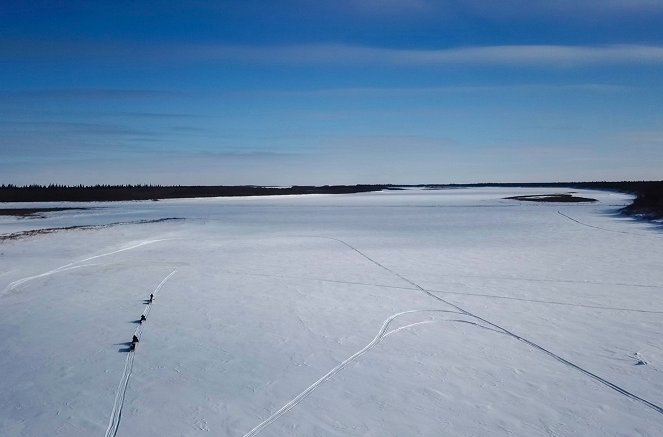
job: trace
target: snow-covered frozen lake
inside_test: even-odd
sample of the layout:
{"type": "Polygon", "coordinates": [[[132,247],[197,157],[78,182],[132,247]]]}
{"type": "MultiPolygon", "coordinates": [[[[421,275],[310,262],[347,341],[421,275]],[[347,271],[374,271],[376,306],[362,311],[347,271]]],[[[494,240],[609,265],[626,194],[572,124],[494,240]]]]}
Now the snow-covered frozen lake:
{"type": "Polygon", "coordinates": [[[83,204],[58,203],[47,206],[87,206],[93,209],[47,213],[45,218],[0,217],[0,234],[83,225],[91,226],[0,241],[0,436],[7,436],[426,436],[546,436],[663,435],[663,232],[646,223],[618,216],[615,210],[631,201],[625,194],[580,190],[577,195],[599,199],[595,204],[533,203],[502,199],[507,196],[555,192],[541,189],[486,188],[431,191],[415,190],[357,194],[250,198],[225,198],[83,204]],[[134,353],[126,344],[137,330],[141,339],[134,353]],[[149,311],[143,326],[136,320],[149,311]],[[144,302],[154,292],[153,304],[144,302]]]}

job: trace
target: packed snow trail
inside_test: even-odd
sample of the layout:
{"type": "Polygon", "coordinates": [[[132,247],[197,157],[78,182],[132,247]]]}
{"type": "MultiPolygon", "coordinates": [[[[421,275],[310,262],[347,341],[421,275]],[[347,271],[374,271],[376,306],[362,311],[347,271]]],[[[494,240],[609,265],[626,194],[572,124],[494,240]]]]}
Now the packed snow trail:
{"type": "MultiPolygon", "coordinates": [[[[577,308],[583,308],[605,310],[657,314],[663,314],[663,310],[650,310],[635,308],[615,307],[599,305],[584,304],[568,302],[521,298],[509,296],[481,293],[460,292],[430,289],[425,289],[430,292],[459,295],[518,301],[541,304],[567,306],[577,308]]],[[[420,291],[418,288],[392,285],[351,281],[336,280],[320,278],[297,276],[268,274],[225,270],[225,273],[239,275],[305,280],[321,282],[336,283],[403,290],[411,290],[420,291]]],[[[631,284],[619,284],[605,283],[605,285],[612,285],[641,287],[652,288],[661,288],[655,286],[631,284]]],[[[572,282],[582,284],[596,284],[595,282],[573,281],[572,282]]],[[[509,280],[518,280],[518,278],[509,278],[509,280]]],[[[501,279],[497,278],[487,277],[487,279],[501,279]]],[[[555,282],[553,279],[545,282],[555,282]]],[[[482,278],[479,276],[473,276],[471,277],[482,278]]],[[[570,282],[562,280],[561,282],[570,282]]]]}
{"type": "Polygon", "coordinates": [[[119,425],[121,417],[121,412],[128,383],[132,370],[134,358],[134,349],[128,352],[122,377],[116,395],[108,427],[105,434],[105,437],[113,437],[116,435],[119,425]]]}
{"type": "Polygon", "coordinates": [[[52,274],[76,269],[86,267],[95,266],[98,264],[89,264],[71,265],[67,266],[63,266],[51,271],[25,278],[20,279],[15,281],[11,283],[5,288],[4,292],[6,293],[14,289],[20,285],[31,280],[51,275],[52,274]]]}
{"type": "Polygon", "coordinates": [[[47,276],[76,268],[82,267],[84,266],[79,264],[96,259],[107,256],[137,248],[158,242],[167,241],[167,239],[158,239],[156,240],[147,240],[131,246],[110,252],[97,255],[73,262],[67,264],[41,274],[27,277],[12,282],[3,290],[6,292],[10,291],[23,284],[31,280],[47,276]]]}
{"type": "Polygon", "coordinates": [[[424,310],[410,310],[397,313],[392,315],[384,321],[380,329],[374,339],[361,349],[345,360],[340,363],[320,378],[266,419],[243,436],[244,437],[253,437],[257,435],[264,429],[275,421],[299,403],[323,383],[332,377],[354,361],[374,347],[389,335],[410,327],[426,323],[430,323],[433,321],[426,321],[414,323],[386,332],[392,321],[402,315],[423,312],[440,312],[458,314],[463,314],[455,311],[436,309],[426,309],[424,310]]]}
{"type": "Polygon", "coordinates": [[[660,236],[656,235],[642,233],[623,231],[605,228],[598,226],[585,223],[559,211],[556,212],[565,218],[583,226],[609,232],[624,234],[640,236],[651,238],[651,237],[660,238],[660,236]]]}
{"type": "MultiPolygon", "coordinates": [[[[505,276],[487,275],[451,274],[444,274],[436,273],[434,276],[456,278],[468,278],[486,280],[532,282],[572,284],[609,286],[630,287],[642,288],[661,289],[660,285],[622,282],[609,282],[601,281],[579,280],[555,279],[505,276]]],[[[370,285],[395,288],[403,288],[405,287],[382,284],[370,284],[358,282],[347,281],[288,275],[280,275],[230,270],[225,270],[224,273],[258,276],[280,277],[287,279],[304,279],[362,285],[370,285]]]]}
{"type": "MultiPolygon", "coordinates": [[[[135,353],[135,349],[129,349],[122,377],[117,390],[107,430],[104,437],[112,437],[116,436],[120,423],[125,394],[132,371],[133,364],[135,353]]],[[[165,277],[151,294],[155,297],[166,282],[175,274],[177,270],[173,270],[170,274],[165,277]]],[[[140,339],[143,329],[143,323],[141,322],[134,332],[135,336],[140,339]]],[[[152,303],[149,302],[142,314],[147,318],[151,309],[152,303]]]]}
{"type": "Polygon", "coordinates": [[[663,414],[663,407],[638,396],[619,386],[577,365],[548,350],[545,348],[498,325],[472,313],[471,312],[436,295],[425,289],[416,283],[371,258],[346,242],[337,238],[329,237],[318,237],[321,238],[326,238],[340,242],[376,265],[390,272],[415,287],[423,293],[456,309],[463,314],[485,323],[526,344],[544,353],[565,365],[578,371],[619,393],[652,409],[660,414],[663,414]]]}
{"type": "Polygon", "coordinates": [[[638,309],[634,308],[613,307],[607,306],[583,304],[557,301],[553,301],[533,299],[521,298],[509,296],[496,295],[479,293],[457,292],[438,290],[428,289],[426,290],[435,293],[440,293],[490,298],[495,299],[510,300],[541,304],[565,306],[577,308],[599,309],[600,310],[617,311],[632,312],[654,314],[663,314],[663,311],[638,309]]]}

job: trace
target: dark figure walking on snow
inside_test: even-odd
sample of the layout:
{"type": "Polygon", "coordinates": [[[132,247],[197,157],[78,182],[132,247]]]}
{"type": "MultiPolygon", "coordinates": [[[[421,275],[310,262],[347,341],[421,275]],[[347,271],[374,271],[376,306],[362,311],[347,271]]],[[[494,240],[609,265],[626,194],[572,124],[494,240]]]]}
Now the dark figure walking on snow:
{"type": "Polygon", "coordinates": [[[141,324],[143,321],[146,321],[146,318],[144,314],[142,315],[141,315],[140,320],[141,324]]]}
{"type": "Polygon", "coordinates": [[[133,335],[132,342],[132,344],[138,343],[139,341],[138,337],[135,335],[133,335]]]}
{"type": "Polygon", "coordinates": [[[149,302],[152,303],[154,297],[152,293],[150,295],[149,302]]]}

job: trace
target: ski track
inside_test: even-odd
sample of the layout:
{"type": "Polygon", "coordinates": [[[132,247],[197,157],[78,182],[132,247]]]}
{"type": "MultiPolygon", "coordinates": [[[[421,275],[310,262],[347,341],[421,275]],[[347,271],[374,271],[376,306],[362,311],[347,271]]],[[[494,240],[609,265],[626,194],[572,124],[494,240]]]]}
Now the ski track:
{"type": "Polygon", "coordinates": [[[244,435],[243,437],[253,437],[259,434],[263,430],[282,416],[298,404],[322,384],[331,378],[361,356],[373,348],[389,335],[397,332],[420,324],[434,322],[428,321],[418,322],[388,331],[386,331],[393,320],[403,315],[424,312],[439,312],[466,315],[456,311],[438,309],[424,309],[422,310],[410,310],[397,313],[392,315],[384,321],[379,331],[372,341],[336,366],[288,402],[275,412],[244,435]]]}
{"type": "Polygon", "coordinates": [[[415,326],[433,323],[436,321],[432,320],[425,320],[427,321],[422,321],[409,324],[398,328],[392,329],[392,330],[385,333],[382,338],[383,339],[387,337],[400,331],[405,330],[411,328],[415,326]]]}
{"type": "Polygon", "coordinates": [[[585,223],[570,216],[558,210],[557,213],[565,218],[583,226],[591,228],[608,232],[639,236],[644,237],[650,238],[652,237],[657,238],[661,237],[658,235],[624,231],[617,230],[605,228],[598,226],[585,223]]]}
{"type": "Polygon", "coordinates": [[[51,275],[52,274],[71,270],[86,267],[96,266],[98,264],[83,264],[79,265],[75,265],[63,266],[51,271],[46,272],[41,274],[28,277],[17,280],[12,282],[5,288],[4,293],[10,292],[22,284],[31,280],[51,275]]]}
{"type": "MultiPolygon", "coordinates": [[[[123,373],[117,391],[110,417],[108,427],[104,437],[115,437],[119,428],[124,400],[129,381],[132,371],[135,354],[135,349],[128,352],[123,373]]],[[[176,273],[177,269],[175,269],[162,280],[152,293],[155,298],[165,283],[176,273]]],[[[135,330],[134,335],[140,339],[143,331],[143,322],[135,330]]],[[[142,314],[147,318],[151,309],[152,303],[148,303],[142,314]]]]}
{"type": "Polygon", "coordinates": [[[584,284],[606,286],[634,287],[641,288],[653,288],[657,289],[661,287],[657,285],[635,283],[617,282],[591,281],[587,280],[588,281],[561,279],[533,278],[521,277],[495,276],[477,275],[457,274],[435,274],[438,276],[456,278],[473,278],[489,280],[517,281],[528,282],[555,283],[584,284]]]}
{"type": "MultiPolygon", "coordinates": [[[[519,277],[497,276],[476,275],[456,274],[436,274],[434,276],[447,277],[455,279],[460,278],[470,278],[486,280],[516,281],[529,282],[559,283],[580,284],[608,286],[614,286],[642,288],[661,289],[659,285],[620,282],[586,281],[576,280],[557,279],[535,278],[519,277]]],[[[404,287],[381,284],[367,284],[367,283],[305,277],[284,275],[275,275],[241,271],[225,270],[226,273],[251,275],[256,276],[267,276],[297,279],[305,279],[331,282],[335,282],[362,285],[370,285],[383,287],[400,288],[404,287]]]]}
{"type": "Polygon", "coordinates": [[[422,292],[435,299],[446,304],[459,311],[464,315],[468,316],[485,323],[547,355],[570,368],[574,369],[609,388],[634,401],[638,402],[662,415],[663,415],[663,407],[660,406],[640,397],[584,368],[571,362],[534,342],[514,333],[499,325],[477,315],[436,295],[420,286],[416,283],[371,258],[345,241],[332,237],[318,237],[334,240],[348,247],[376,265],[400,278],[404,281],[412,285],[422,292]]]}
{"type": "Polygon", "coordinates": [[[158,239],[156,240],[147,240],[131,246],[110,252],[97,255],[80,260],[64,265],[52,270],[36,275],[23,278],[12,282],[6,286],[4,292],[8,292],[23,284],[32,280],[58,273],[76,268],[83,267],[85,266],[78,264],[122,252],[130,250],[154,243],[169,240],[167,239],[158,239]]]}
{"type": "MultiPolygon", "coordinates": [[[[663,314],[663,311],[638,309],[632,308],[614,307],[598,305],[583,304],[568,302],[540,300],[481,293],[457,292],[432,289],[425,290],[435,293],[442,293],[458,295],[462,295],[527,302],[541,304],[557,305],[573,307],[617,311],[657,314],[663,314]]],[[[418,288],[389,285],[327,279],[269,274],[235,271],[230,271],[226,270],[225,273],[239,275],[269,277],[288,279],[308,280],[313,281],[345,284],[397,289],[420,291],[418,288]]],[[[587,283],[580,281],[574,281],[578,283],[587,283]]],[[[645,287],[658,288],[654,286],[647,286],[645,287]]],[[[607,284],[610,285],[619,285],[617,284],[607,284]]],[[[622,286],[627,284],[618,284],[622,286]]]]}
{"type": "Polygon", "coordinates": [[[607,306],[584,304],[555,301],[551,301],[532,299],[521,298],[506,296],[477,293],[456,292],[439,290],[426,289],[428,290],[425,290],[433,293],[440,293],[471,296],[498,299],[519,301],[532,303],[552,305],[567,306],[577,308],[583,308],[605,310],[643,313],[656,314],[663,314],[663,311],[637,309],[635,308],[611,307],[607,306]]]}

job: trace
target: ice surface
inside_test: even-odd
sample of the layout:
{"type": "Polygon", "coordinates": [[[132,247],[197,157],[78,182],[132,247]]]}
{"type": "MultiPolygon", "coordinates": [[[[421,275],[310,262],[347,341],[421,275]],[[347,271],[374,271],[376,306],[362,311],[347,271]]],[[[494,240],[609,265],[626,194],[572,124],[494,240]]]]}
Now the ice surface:
{"type": "Polygon", "coordinates": [[[546,193],[540,189],[485,188],[430,191],[416,190],[340,195],[200,199],[86,204],[58,203],[47,206],[86,206],[92,209],[47,213],[45,218],[0,217],[0,235],[47,228],[93,226],[0,241],[0,436],[70,436],[113,435],[112,416],[117,421],[117,435],[329,436],[550,435],[663,435],[663,294],[663,234],[651,225],[615,214],[630,198],[618,193],[579,190],[576,195],[599,199],[595,204],[523,203],[503,197],[546,193]],[[127,347],[150,293],[175,270],[156,295],[134,354],[127,347]],[[115,402],[129,357],[132,362],[122,402],[115,402]],[[186,219],[144,224],[163,217],[186,219]]]}

